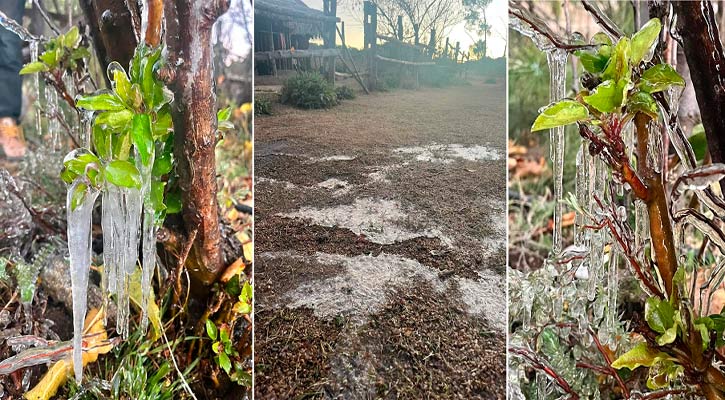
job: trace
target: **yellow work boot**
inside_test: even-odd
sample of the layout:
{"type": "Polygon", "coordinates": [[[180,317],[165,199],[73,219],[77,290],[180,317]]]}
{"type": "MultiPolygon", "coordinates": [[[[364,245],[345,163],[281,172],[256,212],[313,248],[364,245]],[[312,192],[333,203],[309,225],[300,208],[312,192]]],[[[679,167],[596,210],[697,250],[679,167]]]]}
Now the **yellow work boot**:
{"type": "Polygon", "coordinates": [[[22,159],[26,152],[26,144],[23,137],[21,127],[17,125],[14,119],[9,117],[0,118],[0,144],[4,157],[9,160],[15,160],[22,159]]]}

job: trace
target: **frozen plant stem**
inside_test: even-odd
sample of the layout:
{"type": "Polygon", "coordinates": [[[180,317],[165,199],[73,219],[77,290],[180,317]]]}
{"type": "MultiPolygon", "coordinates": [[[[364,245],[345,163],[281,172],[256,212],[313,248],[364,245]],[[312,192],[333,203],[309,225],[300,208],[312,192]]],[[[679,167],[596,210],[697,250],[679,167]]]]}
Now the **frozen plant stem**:
{"type": "Polygon", "coordinates": [[[646,163],[649,146],[650,135],[648,125],[651,118],[644,113],[637,113],[634,119],[637,139],[637,151],[639,176],[643,179],[646,186],[646,197],[642,198],[641,194],[637,195],[646,203],[649,217],[650,235],[656,263],[659,274],[665,286],[665,292],[675,301],[678,295],[673,289],[673,279],[677,266],[677,261],[674,243],[674,239],[665,190],[662,180],[662,176],[646,163]]]}

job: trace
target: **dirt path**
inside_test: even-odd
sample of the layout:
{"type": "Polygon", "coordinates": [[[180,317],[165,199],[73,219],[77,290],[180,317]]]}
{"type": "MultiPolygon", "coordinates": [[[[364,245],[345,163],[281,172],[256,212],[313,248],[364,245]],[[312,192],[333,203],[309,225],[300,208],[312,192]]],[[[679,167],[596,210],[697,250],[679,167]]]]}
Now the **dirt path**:
{"type": "Polygon", "coordinates": [[[255,159],[256,191],[256,343],[256,399],[322,398],[331,399],[401,398],[505,399],[505,200],[506,177],[505,86],[475,83],[470,86],[393,92],[360,97],[327,111],[306,111],[279,107],[274,116],[256,118],[255,159]]]}

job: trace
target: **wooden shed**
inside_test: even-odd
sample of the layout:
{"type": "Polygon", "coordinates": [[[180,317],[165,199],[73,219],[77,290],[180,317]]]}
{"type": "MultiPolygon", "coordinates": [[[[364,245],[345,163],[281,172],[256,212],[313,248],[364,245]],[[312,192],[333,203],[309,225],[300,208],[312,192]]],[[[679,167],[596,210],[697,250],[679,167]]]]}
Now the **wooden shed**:
{"type": "Polygon", "coordinates": [[[269,76],[273,77],[282,76],[298,70],[311,70],[322,71],[334,77],[334,60],[338,53],[335,46],[336,25],[338,21],[336,14],[336,0],[326,0],[323,11],[312,9],[300,0],[257,0],[254,7],[255,19],[254,27],[255,65],[255,73],[258,77],[269,76]],[[320,47],[309,44],[311,39],[322,39],[324,44],[320,47]]]}

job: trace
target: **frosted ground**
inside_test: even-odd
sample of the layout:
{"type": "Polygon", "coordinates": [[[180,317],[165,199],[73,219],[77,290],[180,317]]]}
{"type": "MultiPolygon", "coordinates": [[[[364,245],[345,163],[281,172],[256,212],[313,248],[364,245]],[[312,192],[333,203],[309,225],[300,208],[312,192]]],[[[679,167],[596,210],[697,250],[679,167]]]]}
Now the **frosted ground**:
{"type": "Polygon", "coordinates": [[[310,396],[314,398],[364,398],[377,397],[420,398],[425,393],[438,393],[441,398],[504,398],[505,362],[505,133],[503,85],[475,84],[471,86],[398,92],[361,97],[329,111],[302,111],[281,107],[273,116],[256,119],[256,303],[256,395],[259,399],[310,396]]]}

